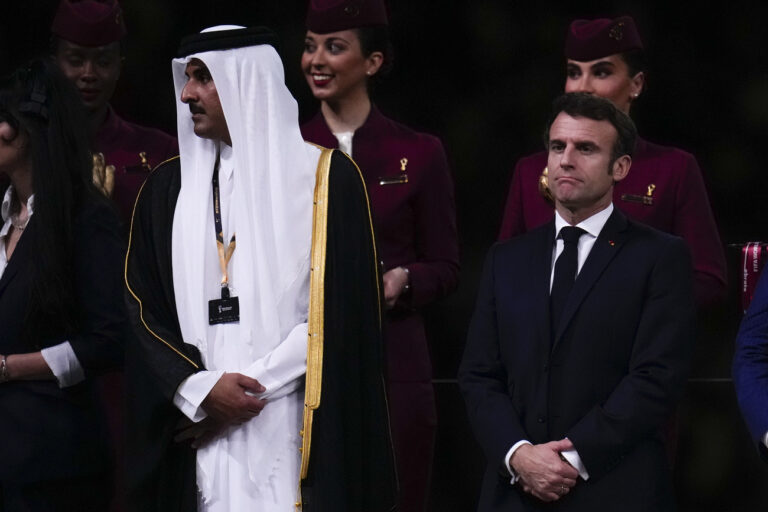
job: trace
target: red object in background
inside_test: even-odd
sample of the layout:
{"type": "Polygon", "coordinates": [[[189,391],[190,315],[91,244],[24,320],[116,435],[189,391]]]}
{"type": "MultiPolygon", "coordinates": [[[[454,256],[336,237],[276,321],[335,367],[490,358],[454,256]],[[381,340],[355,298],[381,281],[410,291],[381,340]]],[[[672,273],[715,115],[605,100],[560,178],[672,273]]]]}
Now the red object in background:
{"type": "Polygon", "coordinates": [[[742,308],[744,312],[748,309],[753,297],[761,271],[768,259],[768,243],[762,242],[747,242],[742,247],[742,284],[741,288],[742,302],[742,308]]]}

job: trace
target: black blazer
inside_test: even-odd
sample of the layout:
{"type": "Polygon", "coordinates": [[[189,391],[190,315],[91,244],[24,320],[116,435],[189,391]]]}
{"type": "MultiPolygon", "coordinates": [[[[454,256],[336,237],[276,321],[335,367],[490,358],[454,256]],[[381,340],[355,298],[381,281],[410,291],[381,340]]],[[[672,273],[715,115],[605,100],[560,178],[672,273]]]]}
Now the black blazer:
{"type": "Polygon", "coordinates": [[[81,209],[74,221],[73,234],[75,242],[73,268],[78,313],[81,332],[67,335],[62,327],[60,336],[44,340],[42,347],[30,347],[21,338],[31,293],[33,273],[31,261],[36,224],[34,215],[22,236],[0,280],[0,354],[28,353],[69,340],[87,378],[77,385],[60,389],[56,380],[16,381],[0,383],[0,438],[2,442],[0,470],[0,481],[28,482],[85,475],[103,470],[107,462],[106,437],[103,417],[92,383],[92,377],[105,371],[119,367],[122,361],[122,343],[126,325],[122,286],[122,257],[124,252],[115,214],[105,203],[81,209]]]}
{"type": "Polygon", "coordinates": [[[681,391],[692,346],[694,314],[691,262],[683,240],[631,221],[616,209],[603,229],[576,280],[557,333],[550,333],[549,290],[555,231],[553,222],[489,250],[459,378],[471,423],[488,461],[478,509],[483,511],[562,510],[585,511],[602,510],[641,511],[674,509],[663,439],[659,432],[681,391]],[[535,444],[565,438],[572,440],[590,476],[554,505],[545,505],[513,485],[502,461],[507,451],[519,440],[526,439],[535,444]]]}

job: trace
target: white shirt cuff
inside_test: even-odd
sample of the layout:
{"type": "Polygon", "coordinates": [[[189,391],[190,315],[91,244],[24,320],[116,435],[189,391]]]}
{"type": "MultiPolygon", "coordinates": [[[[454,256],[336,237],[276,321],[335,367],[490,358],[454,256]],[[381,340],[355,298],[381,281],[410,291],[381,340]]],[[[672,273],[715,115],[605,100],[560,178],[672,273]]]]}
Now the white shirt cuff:
{"type": "Polygon", "coordinates": [[[768,432],[767,430],[762,439],[763,444],[768,448],[768,432]]]}
{"type": "Polygon", "coordinates": [[[519,479],[519,475],[513,470],[509,462],[511,457],[516,451],[519,447],[525,444],[533,444],[526,440],[520,440],[512,446],[505,456],[503,463],[512,477],[510,481],[510,485],[514,485],[519,479]]]}
{"type": "Polygon", "coordinates": [[[58,382],[60,388],[68,387],[77,384],[85,379],[84,371],[70,343],[67,341],[60,344],[50,347],[41,350],[41,355],[51,370],[58,382]]]}
{"type": "Polygon", "coordinates": [[[577,470],[582,479],[586,481],[589,479],[589,475],[584,464],[579,455],[575,449],[573,450],[568,450],[561,452],[562,457],[565,458],[568,463],[577,470]]]}
{"type": "Polygon", "coordinates": [[[201,406],[202,402],[225,372],[223,371],[200,371],[186,378],[178,387],[173,400],[174,405],[193,422],[198,422],[207,417],[207,414],[201,406]]]}

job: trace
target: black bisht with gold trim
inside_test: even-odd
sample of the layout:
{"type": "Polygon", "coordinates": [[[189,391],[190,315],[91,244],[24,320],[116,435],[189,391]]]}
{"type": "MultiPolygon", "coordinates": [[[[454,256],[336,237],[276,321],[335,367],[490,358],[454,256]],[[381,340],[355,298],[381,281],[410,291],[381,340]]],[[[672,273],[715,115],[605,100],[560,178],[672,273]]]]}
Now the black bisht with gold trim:
{"type": "MultiPolygon", "coordinates": [[[[318,399],[312,406],[306,404],[301,489],[297,489],[297,505],[306,512],[394,511],[397,489],[382,372],[380,279],[367,197],[362,177],[351,159],[335,150],[326,160],[327,198],[315,212],[313,257],[324,238],[324,256],[320,293],[317,286],[311,286],[310,314],[321,307],[322,349],[308,354],[307,395],[318,399]]],[[[185,417],[172,403],[177,386],[191,374],[205,369],[196,347],[183,342],[176,312],[172,274],[171,242],[174,211],[181,183],[178,158],[158,167],[148,178],[136,202],[126,263],[129,312],[136,335],[126,357],[128,437],[128,509],[143,512],[196,511],[195,453],[190,444],[173,442],[177,423],[185,417]]],[[[318,167],[318,180],[324,169],[318,167]]]]}

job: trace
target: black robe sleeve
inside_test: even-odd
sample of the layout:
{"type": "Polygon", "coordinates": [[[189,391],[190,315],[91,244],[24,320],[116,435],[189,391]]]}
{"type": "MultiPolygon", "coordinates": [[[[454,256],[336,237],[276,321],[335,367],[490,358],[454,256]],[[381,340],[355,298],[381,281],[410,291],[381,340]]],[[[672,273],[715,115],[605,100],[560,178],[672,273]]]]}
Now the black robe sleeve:
{"type": "Polygon", "coordinates": [[[178,158],[165,163],[153,171],[141,190],[134,209],[125,270],[127,304],[134,335],[126,347],[127,485],[127,510],[145,512],[196,511],[195,453],[189,443],[176,443],[173,439],[177,425],[185,416],[173,405],[173,397],[178,386],[186,377],[204,369],[198,350],[182,341],[175,304],[171,262],[171,237],[174,213],[180,187],[180,173],[178,158]]]}
{"type": "Polygon", "coordinates": [[[331,162],[328,205],[326,265],[325,272],[324,339],[321,404],[314,413],[311,450],[307,478],[302,481],[303,511],[308,512],[373,512],[394,510],[397,488],[384,385],[381,328],[381,283],[367,195],[362,177],[355,164],[341,152],[334,151],[331,162]]]}

